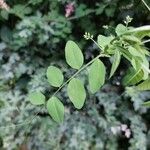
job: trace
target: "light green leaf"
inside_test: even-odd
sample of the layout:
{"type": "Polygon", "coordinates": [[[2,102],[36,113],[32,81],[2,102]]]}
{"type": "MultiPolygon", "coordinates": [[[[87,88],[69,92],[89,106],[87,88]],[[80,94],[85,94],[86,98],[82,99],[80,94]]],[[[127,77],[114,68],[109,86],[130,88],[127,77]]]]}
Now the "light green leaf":
{"type": "Polygon", "coordinates": [[[135,87],[137,91],[138,90],[142,91],[149,90],[150,90],[150,76],[149,78],[141,83],[135,87]]]}
{"type": "Polygon", "coordinates": [[[140,69],[137,71],[132,68],[131,68],[127,71],[127,75],[123,78],[123,83],[125,86],[128,85],[134,85],[141,81],[143,77],[143,71],[140,69]]]}
{"type": "Polygon", "coordinates": [[[143,26],[129,30],[128,32],[132,33],[133,32],[141,32],[148,31],[146,32],[150,31],[150,25],[146,25],[144,26],[143,26]]]}
{"type": "Polygon", "coordinates": [[[60,100],[56,97],[53,97],[49,99],[47,103],[47,108],[48,112],[53,119],[57,122],[59,123],[63,122],[64,118],[64,106],[60,100]]]}
{"type": "Polygon", "coordinates": [[[98,37],[97,41],[99,45],[102,49],[102,50],[106,49],[104,48],[110,44],[110,42],[115,38],[113,36],[109,36],[107,37],[102,35],[98,35],[98,37]]]}
{"type": "Polygon", "coordinates": [[[121,57],[121,55],[119,51],[117,49],[115,52],[113,63],[111,68],[110,77],[108,78],[111,78],[117,69],[120,63],[121,57]]]}
{"type": "Polygon", "coordinates": [[[98,59],[96,59],[89,68],[89,83],[90,91],[93,93],[97,92],[101,87],[104,83],[105,81],[105,76],[106,72],[104,64],[98,59]]]}
{"type": "Polygon", "coordinates": [[[122,24],[118,24],[115,31],[117,32],[115,33],[119,36],[125,33],[126,31],[127,33],[127,28],[122,24]]]}
{"type": "Polygon", "coordinates": [[[29,93],[29,98],[30,102],[34,105],[40,105],[45,104],[45,96],[40,92],[34,92],[30,94],[29,93]]]}
{"type": "Polygon", "coordinates": [[[124,38],[123,39],[128,42],[132,44],[139,43],[137,44],[141,44],[141,41],[139,40],[140,39],[135,36],[131,35],[126,35],[122,37],[124,38]]]}
{"type": "Polygon", "coordinates": [[[143,62],[141,63],[142,69],[144,73],[143,78],[143,80],[146,80],[148,77],[150,73],[149,64],[149,63],[148,59],[144,56],[143,57],[143,62]]]}
{"type": "Polygon", "coordinates": [[[71,101],[75,107],[75,108],[80,109],[83,107],[85,100],[86,96],[86,92],[84,86],[80,80],[75,78],[73,78],[69,83],[67,89],[68,95],[71,101]]]}
{"type": "Polygon", "coordinates": [[[146,101],[148,102],[144,102],[143,105],[144,106],[146,106],[150,107],[150,101],[146,101]]]}
{"type": "Polygon", "coordinates": [[[141,52],[135,49],[134,47],[130,46],[128,49],[131,55],[141,57],[143,56],[141,52]]]}
{"type": "Polygon", "coordinates": [[[80,69],[83,64],[84,60],[82,52],[76,43],[72,41],[68,41],[65,48],[65,57],[67,62],[72,68],[76,69],[80,69]]]}
{"type": "Polygon", "coordinates": [[[63,82],[64,78],[62,73],[61,70],[56,67],[52,66],[48,67],[47,71],[46,75],[47,74],[48,81],[52,86],[57,87],[61,86],[61,85],[63,82]]]}

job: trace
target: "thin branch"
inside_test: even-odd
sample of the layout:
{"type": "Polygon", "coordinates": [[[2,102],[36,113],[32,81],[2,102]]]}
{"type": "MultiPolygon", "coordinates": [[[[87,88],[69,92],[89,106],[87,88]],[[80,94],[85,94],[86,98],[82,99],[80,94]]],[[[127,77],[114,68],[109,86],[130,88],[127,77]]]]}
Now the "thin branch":
{"type": "Polygon", "coordinates": [[[141,0],[147,9],[150,11],[150,8],[147,3],[143,0],[141,0]]]}

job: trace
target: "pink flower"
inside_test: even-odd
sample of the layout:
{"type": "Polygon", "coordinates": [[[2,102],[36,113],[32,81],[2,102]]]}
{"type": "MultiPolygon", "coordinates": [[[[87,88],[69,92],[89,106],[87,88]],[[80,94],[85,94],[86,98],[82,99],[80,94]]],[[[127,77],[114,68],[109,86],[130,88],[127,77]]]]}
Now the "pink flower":
{"type": "Polygon", "coordinates": [[[130,129],[126,129],[125,131],[125,135],[128,139],[129,137],[130,139],[131,133],[130,129]]]}
{"type": "Polygon", "coordinates": [[[121,126],[121,130],[124,131],[126,131],[127,127],[127,125],[126,124],[122,124],[121,126]]]}
{"type": "Polygon", "coordinates": [[[72,3],[70,3],[66,5],[65,10],[65,16],[68,17],[71,15],[72,15],[72,14],[74,11],[74,2],[72,3]]]}
{"type": "Polygon", "coordinates": [[[0,8],[4,9],[8,11],[9,10],[9,6],[7,4],[4,0],[0,0],[0,8]]]}

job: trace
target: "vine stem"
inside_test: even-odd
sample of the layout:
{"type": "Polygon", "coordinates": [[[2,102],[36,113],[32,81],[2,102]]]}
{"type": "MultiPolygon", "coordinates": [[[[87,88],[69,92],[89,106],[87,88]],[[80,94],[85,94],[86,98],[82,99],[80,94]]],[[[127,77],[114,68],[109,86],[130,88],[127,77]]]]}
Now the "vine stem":
{"type": "Polygon", "coordinates": [[[141,0],[147,9],[150,11],[150,8],[147,3],[143,0],[141,0]]]}

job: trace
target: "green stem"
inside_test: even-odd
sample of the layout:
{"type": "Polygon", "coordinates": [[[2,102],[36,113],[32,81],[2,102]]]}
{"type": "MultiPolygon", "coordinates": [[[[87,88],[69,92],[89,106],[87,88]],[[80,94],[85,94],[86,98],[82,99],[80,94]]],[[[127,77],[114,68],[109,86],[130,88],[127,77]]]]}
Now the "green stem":
{"type": "Polygon", "coordinates": [[[146,40],[141,43],[144,44],[150,42],[150,39],[146,40]]]}
{"type": "Polygon", "coordinates": [[[147,3],[143,0],[141,0],[147,9],[150,11],[150,8],[147,3]]]}

